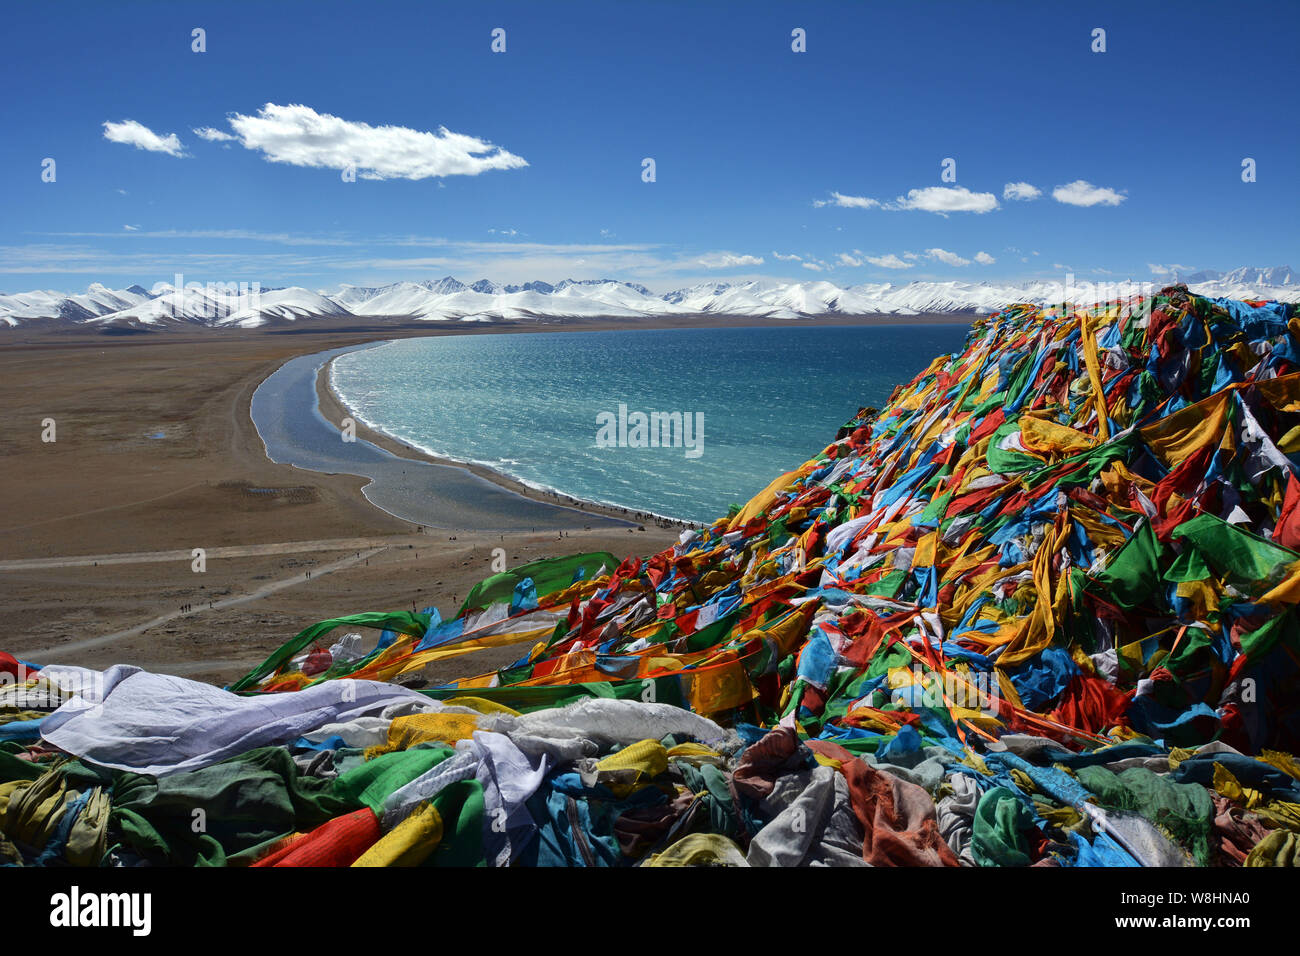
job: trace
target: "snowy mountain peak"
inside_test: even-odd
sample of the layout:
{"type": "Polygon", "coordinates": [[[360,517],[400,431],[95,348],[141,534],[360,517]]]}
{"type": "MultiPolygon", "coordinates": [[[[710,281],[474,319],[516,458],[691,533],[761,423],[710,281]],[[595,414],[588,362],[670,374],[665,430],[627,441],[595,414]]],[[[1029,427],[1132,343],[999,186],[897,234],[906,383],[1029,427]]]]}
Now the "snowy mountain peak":
{"type": "Polygon", "coordinates": [[[1242,267],[1226,272],[1215,270],[1200,270],[1194,271],[1172,270],[1174,281],[1190,284],[1209,282],[1219,282],[1226,286],[1245,285],[1258,285],[1264,287],[1285,287],[1297,284],[1297,278],[1293,269],[1288,266],[1264,267],[1242,267]]]}
{"type": "Polygon", "coordinates": [[[686,300],[692,298],[720,295],[732,287],[729,283],[720,282],[702,284],[691,287],[673,291],[663,296],[664,300],[673,304],[680,304],[686,300]]]}
{"type": "Polygon", "coordinates": [[[527,282],[520,286],[506,286],[507,292],[514,292],[518,291],[533,292],[549,295],[555,291],[556,287],[549,283],[538,280],[527,282]]]}
{"type": "Polygon", "coordinates": [[[466,287],[465,284],[451,276],[447,276],[440,279],[423,282],[419,284],[434,294],[451,294],[463,291],[466,287]]]}
{"type": "Polygon", "coordinates": [[[1223,278],[1225,282],[1233,284],[1255,284],[1272,287],[1282,287],[1296,285],[1297,279],[1293,269],[1287,265],[1261,269],[1249,267],[1243,267],[1225,274],[1223,278]]]}
{"type": "Polygon", "coordinates": [[[649,297],[653,295],[644,285],[612,279],[591,279],[583,280],[565,279],[553,287],[553,291],[560,292],[574,286],[621,286],[632,290],[644,296],[649,297]]]}

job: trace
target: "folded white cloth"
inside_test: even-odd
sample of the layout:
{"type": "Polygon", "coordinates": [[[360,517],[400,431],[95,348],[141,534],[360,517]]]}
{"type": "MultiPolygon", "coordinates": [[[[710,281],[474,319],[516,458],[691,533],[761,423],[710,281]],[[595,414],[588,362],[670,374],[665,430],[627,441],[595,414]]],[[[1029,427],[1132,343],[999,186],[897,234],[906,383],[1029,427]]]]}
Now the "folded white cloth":
{"type": "Polygon", "coordinates": [[[415,710],[437,710],[440,705],[407,688],[379,682],[349,679],[329,681],[295,692],[243,697],[208,684],[177,677],[146,672],[137,667],[117,665],[101,673],[80,669],[72,682],[78,693],[41,723],[42,738],[50,744],[100,766],[158,776],[204,767],[258,747],[288,743],[324,725],[351,722],[361,717],[381,715],[394,704],[406,703],[415,710]]]}

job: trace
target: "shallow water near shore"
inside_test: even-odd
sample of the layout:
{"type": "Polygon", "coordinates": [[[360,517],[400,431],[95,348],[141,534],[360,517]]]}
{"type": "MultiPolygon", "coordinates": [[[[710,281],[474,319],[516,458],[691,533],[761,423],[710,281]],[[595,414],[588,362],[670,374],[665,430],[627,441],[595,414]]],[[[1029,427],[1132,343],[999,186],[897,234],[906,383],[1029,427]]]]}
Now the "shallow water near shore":
{"type": "Polygon", "coordinates": [[[366,346],[347,346],[292,359],[261,383],[251,399],[251,415],[271,460],[318,472],[354,474],[372,479],[362,492],[371,503],[394,515],[417,524],[438,528],[504,531],[552,530],[609,523],[609,519],[526,498],[461,468],[396,456],[364,439],[342,442],[339,430],[321,415],[315,389],[317,373],[328,360],[366,346]]]}
{"type": "Polygon", "coordinates": [[[837,429],[863,405],[882,406],[895,386],[907,382],[938,355],[960,349],[969,327],[964,324],[912,326],[716,328],[447,336],[399,340],[340,355],[331,366],[331,383],[341,400],[372,428],[436,456],[484,465],[536,487],[608,504],[693,521],[711,521],[753,496],[781,473],[798,466],[834,440],[837,429]],[[673,415],[665,444],[640,448],[651,429],[637,430],[635,413],[673,415]]]}

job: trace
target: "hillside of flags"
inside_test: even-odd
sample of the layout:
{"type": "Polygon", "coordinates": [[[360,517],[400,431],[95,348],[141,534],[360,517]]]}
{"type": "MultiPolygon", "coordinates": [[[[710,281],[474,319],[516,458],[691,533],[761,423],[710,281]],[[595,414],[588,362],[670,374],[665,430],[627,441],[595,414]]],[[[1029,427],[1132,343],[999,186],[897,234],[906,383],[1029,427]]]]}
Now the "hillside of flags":
{"type": "MultiPolygon", "coordinates": [[[[1086,306],[1011,306],[973,323],[962,352],[938,357],[879,408],[862,408],[818,453],[712,524],[647,558],[595,553],[533,563],[487,578],[454,614],[372,612],[332,618],[307,628],[226,690],[123,666],[99,672],[0,658],[12,677],[0,691],[0,853],[15,863],[285,865],[599,865],[1284,866],[1300,861],[1300,478],[1300,312],[1295,304],[1201,298],[1176,285],[1153,295],[1086,306]],[[476,668],[476,651],[517,647],[509,667],[476,668]],[[222,822],[219,833],[189,831],[194,809],[222,822]]],[[[794,386],[773,389],[772,401],[798,401],[794,386]]]]}

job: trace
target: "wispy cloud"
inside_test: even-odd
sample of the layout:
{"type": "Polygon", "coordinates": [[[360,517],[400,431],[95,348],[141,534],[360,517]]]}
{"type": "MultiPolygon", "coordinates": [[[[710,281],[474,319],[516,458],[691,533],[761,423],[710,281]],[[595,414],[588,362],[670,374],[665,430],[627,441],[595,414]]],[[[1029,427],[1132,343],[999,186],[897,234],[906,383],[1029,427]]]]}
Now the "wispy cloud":
{"type": "Polygon", "coordinates": [[[737,255],[729,253],[720,252],[718,253],[711,253],[697,259],[698,263],[708,269],[733,268],[733,267],[763,265],[764,258],[750,255],[737,255]]]}
{"type": "MultiPolygon", "coordinates": [[[[867,256],[866,261],[880,268],[893,269],[898,270],[905,269],[909,269],[913,267],[913,263],[905,261],[894,254],[890,253],[883,256],[867,256]]],[[[914,253],[911,257],[915,258],[914,253]]]]}
{"type": "Polygon", "coordinates": [[[139,122],[129,119],[119,122],[106,121],[102,124],[104,129],[103,137],[108,141],[134,146],[138,149],[154,152],[160,152],[179,158],[185,156],[183,145],[175,133],[171,133],[161,136],[139,122]]]}
{"type": "MultiPolygon", "coordinates": [[[[125,226],[133,239],[190,239],[270,242],[287,245],[318,245],[347,246],[356,244],[353,240],[335,237],[312,236],[287,233],[268,233],[238,229],[216,230],[178,230],[174,229],[141,231],[138,226],[125,226]]],[[[123,233],[87,232],[40,233],[45,236],[72,238],[121,238],[123,233]]]]}
{"type": "Polygon", "coordinates": [[[775,259],[783,261],[802,261],[802,257],[796,254],[784,255],[774,251],[773,250],[772,255],[775,259]]]}
{"type": "Polygon", "coordinates": [[[996,263],[996,258],[984,251],[980,251],[975,255],[974,260],[976,262],[983,265],[990,265],[996,263]]]}
{"type": "Polygon", "coordinates": [[[940,261],[951,266],[964,266],[970,264],[970,260],[962,257],[952,252],[937,247],[926,250],[926,254],[929,258],[940,261]]]}
{"type": "Polygon", "coordinates": [[[210,127],[201,127],[191,130],[194,134],[205,140],[215,142],[231,142],[236,141],[237,137],[214,128],[210,127]]]}
{"type": "Polygon", "coordinates": [[[1042,191],[1028,182],[1019,181],[1005,184],[1002,195],[1004,200],[1017,201],[1029,201],[1037,199],[1042,195],[1042,191]]]}
{"type": "Polygon", "coordinates": [[[397,126],[372,126],[363,122],[351,121],[298,104],[282,105],[268,103],[255,115],[233,114],[227,119],[239,143],[247,149],[261,152],[269,162],[339,170],[355,169],[360,178],[371,180],[401,179],[416,180],[457,175],[474,175],[491,170],[517,169],[528,165],[525,159],[484,140],[440,127],[435,133],[397,126]]]}
{"type": "MultiPolygon", "coordinates": [[[[302,259],[292,254],[267,254],[192,252],[144,250],[136,252],[110,251],[85,245],[46,243],[35,243],[21,246],[0,246],[0,274],[52,274],[83,275],[93,278],[112,275],[133,277],[137,282],[152,277],[169,277],[177,271],[225,276],[243,276],[254,278],[286,277],[307,272],[302,259]]],[[[312,271],[320,271],[317,262],[311,262],[312,271]]]]}
{"type": "Polygon", "coordinates": [[[1067,204],[1084,207],[1100,205],[1118,206],[1127,196],[1108,187],[1099,187],[1081,179],[1065,185],[1056,187],[1052,194],[1056,201],[1067,204]]]}
{"type": "Polygon", "coordinates": [[[675,276],[700,274],[694,256],[668,254],[651,245],[553,244],[530,242],[491,242],[422,237],[392,237],[374,245],[394,250],[392,255],[343,240],[319,239],[322,245],[345,244],[346,248],[251,250],[241,245],[216,247],[206,242],[194,251],[178,238],[182,233],[110,233],[118,242],[99,246],[71,242],[0,246],[0,274],[65,274],[99,280],[107,276],[125,276],[146,286],[158,278],[170,280],[174,273],[280,284],[309,277],[314,281],[343,281],[366,284],[425,276],[453,274],[473,278],[488,276],[505,283],[535,279],[616,277],[678,285],[675,276]],[[149,244],[149,235],[165,237],[149,244]]]}
{"type": "Polygon", "coordinates": [[[872,198],[847,195],[832,191],[830,200],[814,200],[813,205],[818,208],[824,207],[829,205],[838,207],[868,209],[881,206],[880,201],[872,198]]]}

